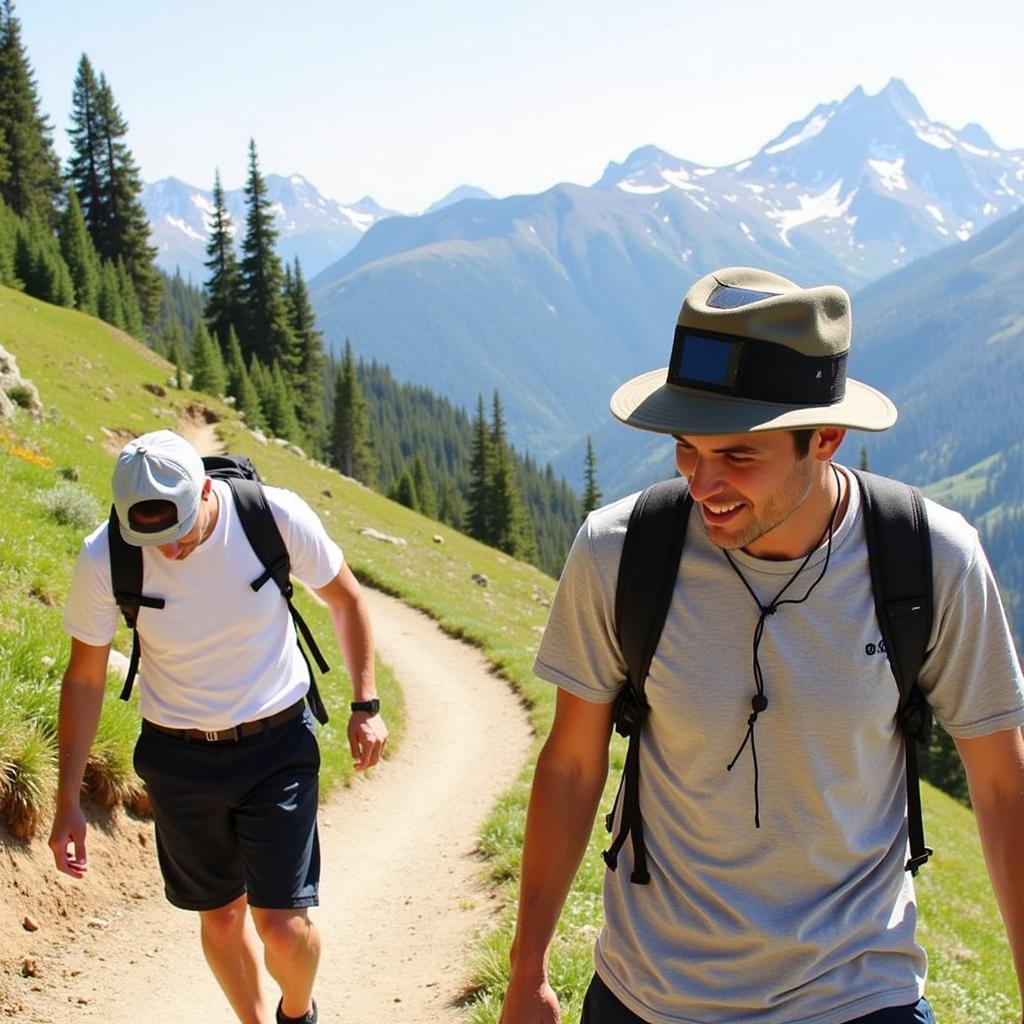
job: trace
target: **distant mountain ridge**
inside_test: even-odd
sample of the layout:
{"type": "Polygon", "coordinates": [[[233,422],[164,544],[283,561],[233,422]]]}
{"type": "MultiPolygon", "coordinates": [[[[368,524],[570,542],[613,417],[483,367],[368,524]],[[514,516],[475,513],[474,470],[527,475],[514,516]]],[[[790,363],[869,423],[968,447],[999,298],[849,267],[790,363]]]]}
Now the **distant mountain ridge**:
{"type": "Polygon", "coordinates": [[[771,139],[751,158],[723,168],[705,167],[650,146],[637,149],[621,164],[611,163],[595,186],[559,185],[538,195],[492,200],[470,199],[420,217],[394,217],[374,225],[353,250],[310,282],[313,301],[328,344],[339,345],[348,337],[360,356],[386,362],[399,379],[419,382],[471,409],[478,393],[498,388],[505,399],[511,439],[573,478],[586,434],[603,438],[596,451],[605,493],[620,493],[639,484],[635,468],[647,458],[608,420],[607,399],[617,383],[633,373],[666,364],[681,295],[697,276],[717,267],[740,264],[765,266],[803,283],[838,282],[854,290],[890,271],[973,235],[1024,202],[1024,150],[1000,150],[977,124],[958,131],[928,119],[906,85],[895,79],[874,97],[857,88],[841,101],[821,105],[771,139]]]}
{"type": "MultiPolygon", "coordinates": [[[[278,252],[288,263],[298,256],[306,278],[314,275],[349,251],[372,225],[397,212],[382,207],[369,196],[347,205],[326,198],[302,175],[283,176],[270,174],[265,178],[279,233],[278,252]]],[[[152,243],[158,247],[157,265],[172,275],[176,269],[198,286],[206,280],[205,250],[213,208],[212,192],[170,177],[146,186],[141,197],[150,223],[152,243]]],[[[246,205],[243,189],[225,190],[225,201],[237,232],[244,233],[246,205]]]]}

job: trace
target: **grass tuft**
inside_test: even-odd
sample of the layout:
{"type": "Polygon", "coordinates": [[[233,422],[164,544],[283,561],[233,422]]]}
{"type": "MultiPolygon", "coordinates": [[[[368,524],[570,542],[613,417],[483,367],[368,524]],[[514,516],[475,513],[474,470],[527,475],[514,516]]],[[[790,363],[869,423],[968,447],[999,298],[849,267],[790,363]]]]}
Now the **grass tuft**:
{"type": "Polygon", "coordinates": [[[9,776],[2,804],[2,815],[14,836],[24,841],[32,840],[50,813],[57,774],[56,754],[51,739],[32,723],[22,734],[20,744],[13,750],[9,765],[9,776]]]}

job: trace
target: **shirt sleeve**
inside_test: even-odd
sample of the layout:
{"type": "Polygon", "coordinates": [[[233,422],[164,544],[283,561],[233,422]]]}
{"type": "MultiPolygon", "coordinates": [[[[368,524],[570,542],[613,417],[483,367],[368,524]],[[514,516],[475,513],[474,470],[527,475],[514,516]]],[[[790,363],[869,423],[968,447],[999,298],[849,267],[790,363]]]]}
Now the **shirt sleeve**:
{"type": "Polygon", "coordinates": [[[72,637],[93,646],[104,646],[112,642],[118,627],[120,611],[114,599],[109,564],[109,547],[107,542],[106,523],[83,541],[74,570],[63,616],[63,629],[72,637]]]}
{"type": "Polygon", "coordinates": [[[288,551],[293,575],[313,589],[325,586],[336,576],[344,562],[343,551],[329,536],[318,516],[305,500],[293,492],[277,488],[266,487],[268,500],[288,551]]]}
{"type": "Polygon", "coordinates": [[[534,665],[534,671],[539,677],[591,702],[608,703],[614,700],[626,679],[626,670],[614,624],[615,583],[622,542],[622,531],[606,530],[592,514],[577,533],[562,574],[534,665]]]}
{"type": "Polygon", "coordinates": [[[973,738],[1024,724],[1024,678],[993,573],[975,530],[950,510],[929,507],[929,521],[939,528],[932,530],[936,588],[934,642],[924,662],[919,682],[941,726],[954,737],[973,738]],[[950,571],[951,567],[959,565],[960,571],[950,571]],[[948,527],[951,520],[955,533],[948,527]]]}

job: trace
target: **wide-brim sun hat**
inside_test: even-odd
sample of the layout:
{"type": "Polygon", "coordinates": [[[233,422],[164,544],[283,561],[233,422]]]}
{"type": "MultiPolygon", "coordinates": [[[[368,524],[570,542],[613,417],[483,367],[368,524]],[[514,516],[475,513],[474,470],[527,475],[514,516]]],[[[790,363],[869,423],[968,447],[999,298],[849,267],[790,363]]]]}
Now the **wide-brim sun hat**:
{"type": "Polygon", "coordinates": [[[122,536],[127,543],[138,546],[152,546],[173,543],[189,533],[197,521],[206,474],[201,458],[193,446],[176,432],[164,429],[142,435],[124,446],[118,458],[112,478],[113,502],[122,536]],[[133,526],[130,511],[137,503],[156,500],[171,502],[176,511],[175,522],[162,529],[151,531],[133,526]]]}
{"type": "Polygon", "coordinates": [[[830,285],[806,289],[779,275],[752,268],[732,267],[706,275],[688,290],[679,314],[669,366],[638,375],[617,388],[610,401],[611,413],[628,425],[653,432],[679,434],[726,434],[833,426],[873,431],[886,430],[896,422],[897,410],[889,398],[876,389],[846,376],[852,322],[849,296],[841,287],[830,285]]]}

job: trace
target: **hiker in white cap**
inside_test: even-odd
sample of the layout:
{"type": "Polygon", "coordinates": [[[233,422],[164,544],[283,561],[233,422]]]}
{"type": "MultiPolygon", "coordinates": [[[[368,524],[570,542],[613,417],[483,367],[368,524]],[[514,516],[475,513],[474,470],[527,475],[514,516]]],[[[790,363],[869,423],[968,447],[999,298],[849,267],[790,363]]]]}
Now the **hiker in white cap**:
{"type": "Polygon", "coordinates": [[[701,278],[683,299],[668,367],[631,379],[611,397],[613,415],[632,427],[673,436],[680,478],[591,512],[569,554],[535,663],[535,673],[558,687],[555,720],[537,763],[524,840],[520,903],[501,1024],[552,1024],[563,1019],[547,971],[554,929],[587,844],[606,779],[612,725],[630,737],[623,782],[610,822],[603,919],[582,1024],[931,1024],[934,1015],[925,997],[926,957],[917,939],[913,875],[929,855],[917,804],[915,738],[924,734],[929,713],[951,734],[965,767],[990,877],[1004,919],[1019,981],[1024,989],[1024,681],[996,587],[976,532],[961,517],[898,482],[853,472],[834,461],[848,429],[885,431],[897,418],[889,398],[845,375],[851,333],[850,300],[839,287],[802,288],[776,274],[732,267],[701,278]]]}
{"type": "MultiPolygon", "coordinates": [[[[87,873],[86,826],[79,795],[103,700],[110,649],[122,610],[135,629],[135,649],[125,699],[137,664],[142,725],[133,760],[150,799],[166,896],[175,907],[199,912],[202,951],[238,1019],[249,1024],[269,1024],[276,1012],[259,979],[261,959],[280,987],[276,1022],[317,1022],[313,991],[321,940],[307,909],[317,904],[320,863],[317,826],[319,752],[312,715],[327,720],[309,664],[295,637],[289,571],[325,601],[351,677],[354,697],[347,738],[357,771],[376,765],[388,736],[375,689],[372,629],[358,583],[311,507],[296,494],[248,479],[241,483],[206,467],[191,444],[169,429],[144,434],[124,447],[114,469],[112,518],[85,539],[74,573],[63,621],[72,643],[60,700],[58,802],[50,843],[59,870],[77,879],[87,873]]],[[[306,644],[323,660],[305,629],[306,644]]]]}

